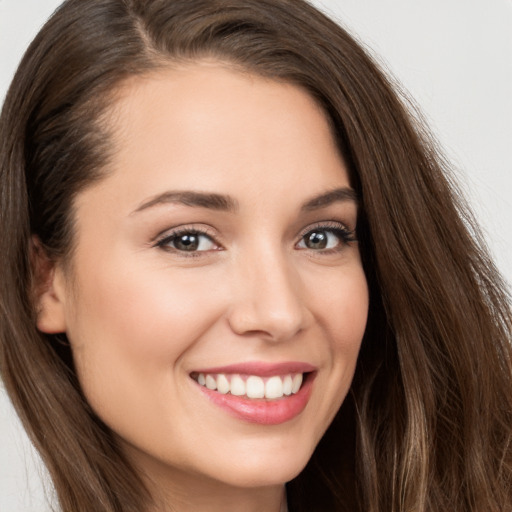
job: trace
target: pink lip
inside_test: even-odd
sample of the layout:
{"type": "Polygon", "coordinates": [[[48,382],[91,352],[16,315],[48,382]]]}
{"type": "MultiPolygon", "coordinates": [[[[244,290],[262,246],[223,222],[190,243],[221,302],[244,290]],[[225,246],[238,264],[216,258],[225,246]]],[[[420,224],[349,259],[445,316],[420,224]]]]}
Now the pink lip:
{"type": "Polygon", "coordinates": [[[272,400],[264,399],[251,399],[244,397],[220,393],[197,384],[200,390],[209,400],[234,417],[252,423],[263,425],[277,425],[291,420],[299,415],[305,408],[311,395],[314,379],[316,375],[315,367],[307,363],[291,362],[272,364],[256,362],[252,362],[199,370],[192,373],[225,374],[242,374],[257,375],[263,377],[275,375],[285,375],[291,373],[307,373],[301,389],[295,394],[272,400]]]}
{"type": "Polygon", "coordinates": [[[285,375],[291,373],[307,373],[316,371],[316,367],[308,363],[298,362],[285,362],[277,363],[255,362],[247,362],[218,367],[214,367],[198,369],[192,373],[217,374],[230,374],[255,375],[263,377],[278,375],[285,375]]]}

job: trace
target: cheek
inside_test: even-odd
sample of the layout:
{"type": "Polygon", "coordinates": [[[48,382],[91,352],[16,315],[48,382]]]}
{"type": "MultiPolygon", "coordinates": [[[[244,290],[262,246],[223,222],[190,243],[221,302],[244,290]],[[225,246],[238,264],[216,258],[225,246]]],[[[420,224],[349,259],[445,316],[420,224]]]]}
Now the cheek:
{"type": "Polygon", "coordinates": [[[136,445],[151,446],[157,433],[165,430],[166,435],[181,435],[174,430],[180,427],[170,420],[181,405],[183,379],[176,378],[183,373],[182,362],[204,332],[217,321],[220,313],[217,299],[210,293],[205,293],[204,279],[191,279],[188,272],[172,272],[168,269],[138,267],[126,257],[113,266],[103,264],[101,268],[81,273],[89,277],[78,284],[80,292],[73,306],[73,313],[68,332],[80,385],[87,400],[97,415],[121,438],[136,445]]]}
{"type": "Polygon", "coordinates": [[[344,354],[352,359],[356,358],[366,326],[369,303],[369,293],[365,274],[359,261],[355,260],[348,265],[341,269],[336,269],[329,275],[325,275],[320,286],[317,282],[316,292],[312,300],[315,305],[316,317],[319,324],[327,334],[333,352],[344,354]]]}
{"type": "Polygon", "coordinates": [[[82,324],[83,332],[95,330],[95,334],[87,336],[87,343],[94,345],[118,345],[123,352],[145,358],[166,351],[176,355],[192,342],[216,313],[215,303],[205,291],[203,284],[179,274],[162,271],[123,272],[118,269],[114,272],[103,271],[95,274],[81,286],[81,298],[75,309],[80,308],[80,313],[76,316],[77,322],[82,324]]]}
{"type": "Polygon", "coordinates": [[[190,279],[186,272],[172,273],[165,269],[146,269],[138,267],[138,272],[133,272],[134,266],[127,261],[112,268],[107,265],[84,273],[88,278],[79,284],[80,294],[73,306],[74,311],[68,331],[79,379],[86,395],[91,403],[102,403],[112,398],[118,401],[131,400],[135,402],[147,400],[147,388],[153,386],[152,393],[170,376],[174,367],[179,366],[182,354],[192,347],[200,336],[219,316],[218,301],[204,290],[204,282],[190,279]]]}
{"type": "Polygon", "coordinates": [[[354,265],[345,269],[326,281],[323,289],[321,306],[319,306],[317,319],[328,341],[331,380],[328,385],[332,394],[331,417],[335,414],[349,390],[355,370],[362,341],[366,327],[369,303],[369,295],[366,278],[361,265],[354,265]]]}
{"type": "Polygon", "coordinates": [[[369,304],[369,293],[365,276],[363,271],[360,267],[358,272],[354,272],[351,279],[347,279],[344,286],[342,295],[335,311],[333,302],[332,310],[328,312],[331,322],[328,328],[334,342],[334,350],[333,361],[337,361],[341,369],[342,375],[342,385],[348,393],[355,370],[363,337],[366,328],[369,304]]]}

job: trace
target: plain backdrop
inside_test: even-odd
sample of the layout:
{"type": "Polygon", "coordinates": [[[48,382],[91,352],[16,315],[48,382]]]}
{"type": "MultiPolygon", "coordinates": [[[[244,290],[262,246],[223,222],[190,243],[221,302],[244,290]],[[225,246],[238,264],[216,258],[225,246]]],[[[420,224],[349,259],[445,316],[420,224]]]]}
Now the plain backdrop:
{"type": "MultiPolygon", "coordinates": [[[[512,157],[512,0],[319,0],[314,2],[337,20],[377,55],[381,65],[399,81],[420,108],[429,125],[454,165],[458,179],[470,200],[485,233],[498,265],[507,280],[512,282],[512,157]]],[[[51,496],[51,487],[35,453],[23,432],[0,384],[0,512],[43,512],[51,509],[46,496],[51,496]]],[[[15,69],[26,47],[60,0],[0,0],[0,102],[2,102],[15,69]]]]}

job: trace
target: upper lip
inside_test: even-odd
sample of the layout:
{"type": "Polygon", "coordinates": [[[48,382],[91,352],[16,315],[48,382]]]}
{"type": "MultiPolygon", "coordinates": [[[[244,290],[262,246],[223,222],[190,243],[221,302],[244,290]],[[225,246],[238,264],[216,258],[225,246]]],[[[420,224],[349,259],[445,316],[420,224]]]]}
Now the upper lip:
{"type": "Polygon", "coordinates": [[[275,363],[271,363],[258,361],[246,362],[232,364],[224,366],[213,367],[197,369],[191,373],[216,374],[242,374],[260,376],[262,377],[278,375],[284,375],[294,373],[301,373],[314,372],[317,368],[309,363],[294,361],[288,361],[275,363]]]}

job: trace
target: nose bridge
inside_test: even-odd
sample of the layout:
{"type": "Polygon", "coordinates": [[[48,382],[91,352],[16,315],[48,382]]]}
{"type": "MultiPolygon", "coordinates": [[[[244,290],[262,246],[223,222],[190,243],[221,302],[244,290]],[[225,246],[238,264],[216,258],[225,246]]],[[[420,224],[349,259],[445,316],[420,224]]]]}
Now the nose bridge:
{"type": "Polygon", "coordinates": [[[251,252],[251,257],[241,257],[238,263],[237,275],[236,280],[238,293],[234,294],[230,322],[232,327],[238,334],[257,333],[273,340],[283,340],[291,337],[305,327],[306,311],[301,294],[300,277],[295,271],[289,259],[283,249],[267,246],[251,252]]]}

